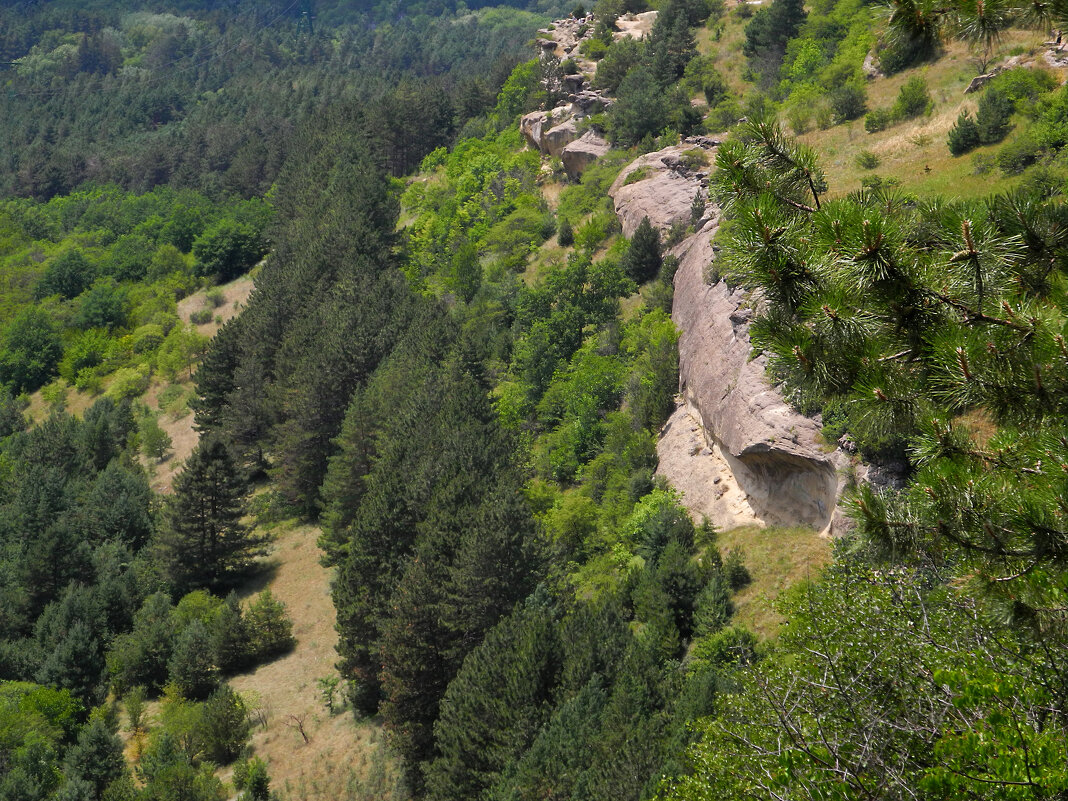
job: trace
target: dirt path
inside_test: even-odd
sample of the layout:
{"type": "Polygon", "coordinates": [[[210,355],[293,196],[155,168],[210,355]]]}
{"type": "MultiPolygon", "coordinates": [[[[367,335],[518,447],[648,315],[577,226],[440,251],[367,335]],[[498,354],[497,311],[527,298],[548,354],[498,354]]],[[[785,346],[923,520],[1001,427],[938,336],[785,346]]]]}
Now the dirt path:
{"type": "Polygon", "coordinates": [[[231,679],[233,688],[260,705],[267,727],[256,725],[251,742],[256,754],[267,762],[272,788],[288,801],[341,801],[345,799],[392,798],[396,772],[386,754],[380,726],[370,721],[357,723],[348,709],[331,716],[322,701],[318,679],[335,674],[336,617],[330,594],[330,572],[319,563],[318,527],[303,525],[282,530],[272,548],[265,580],[246,588],[249,595],[267,586],[287,607],[294,624],[297,647],[287,656],[231,679]],[[308,742],[300,734],[297,722],[302,722],[308,742]]]}

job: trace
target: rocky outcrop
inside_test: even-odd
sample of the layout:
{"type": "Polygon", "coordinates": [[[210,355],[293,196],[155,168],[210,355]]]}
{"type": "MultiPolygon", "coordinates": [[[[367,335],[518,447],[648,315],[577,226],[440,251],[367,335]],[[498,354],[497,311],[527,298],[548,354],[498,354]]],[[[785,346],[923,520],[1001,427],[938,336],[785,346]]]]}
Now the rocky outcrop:
{"type": "Polygon", "coordinates": [[[566,145],[579,138],[580,134],[570,106],[561,106],[551,111],[537,111],[524,115],[520,121],[520,131],[529,145],[540,152],[553,156],[559,156],[566,145]]]}
{"type": "Polygon", "coordinates": [[[708,165],[712,157],[713,141],[702,138],[706,144],[694,140],[641,156],[622,170],[609,190],[625,236],[631,236],[644,217],[648,216],[653,225],[667,231],[677,222],[690,222],[693,199],[707,183],[708,165]]]}
{"type": "Polygon", "coordinates": [[[658,15],[656,10],[635,14],[628,13],[618,18],[616,22],[617,31],[613,35],[615,40],[629,37],[641,40],[650,32],[658,15]]]}
{"type": "Polygon", "coordinates": [[[601,135],[592,130],[588,130],[581,137],[565,146],[561,153],[562,162],[567,175],[573,180],[577,179],[588,166],[610,150],[610,145],[601,135]]]}
{"type": "MultiPolygon", "coordinates": [[[[794,411],[767,378],[765,357],[753,357],[747,328],[757,299],[742,289],[731,289],[722,281],[705,279],[715,256],[712,241],[718,225],[718,211],[710,206],[694,232],[669,252],[679,259],[672,316],[680,331],[680,405],[662,432],[658,448],[661,472],[682,492],[688,509],[722,527],[742,525],[807,525],[824,532],[830,532],[841,484],[838,469],[849,463],[846,455],[823,441],[819,423],[794,411]]],[[[698,151],[710,162],[715,143],[693,141],[642,156],[622,171],[610,190],[625,234],[631,235],[644,216],[664,232],[677,222],[690,222],[693,198],[707,186],[708,166],[698,158],[698,151]],[[627,179],[638,171],[641,180],[627,179]]]]}
{"type": "MultiPolygon", "coordinates": [[[[747,328],[755,299],[742,288],[731,290],[724,281],[706,282],[706,268],[715,260],[711,242],[718,222],[714,218],[672,251],[679,259],[672,316],[680,330],[680,381],[683,403],[669,424],[686,426],[691,420],[702,428],[712,464],[718,463],[728,507],[712,510],[711,518],[721,526],[748,523],[783,525],[804,524],[823,531],[830,531],[839,492],[838,468],[849,462],[846,456],[824,442],[817,421],[797,413],[787,404],[778,388],[768,383],[765,356],[753,357],[747,328]]],[[[674,482],[678,485],[692,482],[685,472],[707,470],[707,465],[689,465],[674,482]]],[[[714,497],[721,491],[718,487],[710,493],[714,497]]]]}
{"type": "Polygon", "coordinates": [[[575,119],[569,117],[545,131],[542,136],[541,148],[543,152],[553,156],[559,157],[566,146],[579,138],[580,132],[575,119]]]}

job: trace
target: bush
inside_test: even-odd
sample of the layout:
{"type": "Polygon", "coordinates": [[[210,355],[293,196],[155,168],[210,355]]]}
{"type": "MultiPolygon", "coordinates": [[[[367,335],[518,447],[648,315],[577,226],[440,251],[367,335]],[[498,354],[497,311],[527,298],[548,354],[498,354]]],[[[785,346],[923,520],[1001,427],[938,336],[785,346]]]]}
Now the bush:
{"type": "Polygon", "coordinates": [[[230,219],[223,219],[200,235],[193,244],[193,253],[196,258],[195,272],[198,276],[205,277],[211,276],[222,282],[232,280],[252,268],[266,252],[266,245],[257,231],[247,224],[230,219]]]}
{"type": "Polygon", "coordinates": [[[857,154],[855,159],[857,166],[863,169],[873,169],[879,166],[880,161],[877,155],[868,150],[863,150],[857,154]]]}
{"type": "Polygon", "coordinates": [[[583,41],[579,48],[580,53],[595,61],[601,60],[609,51],[609,46],[596,37],[592,37],[583,41]]]}
{"type": "Polygon", "coordinates": [[[742,560],[742,554],[737,550],[731,550],[723,564],[723,572],[732,591],[737,591],[747,586],[753,581],[750,573],[742,560]]]}
{"type": "Polygon", "coordinates": [[[98,279],[81,297],[78,311],[74,318],[75,326],[82,329],[95,328],[113,329],[124,325],[127,317],[128,301],[126,290],[110,278],[98,279]]]}
{"type": "Polygon", "coordinates": [[[651,224],[648,217],[644,217],[636,230],[624,255],[621,264],[622,269],[631,279],[640,284],[651,279],[657,275],[662,265],[662,259],[659,233],[651,224]]]}
{"type": "Polygon", "coordinates": [[[980,98],[975,122],[979,141],[983,144],[992,144],[1002,141],[1012,128],[1011,119],[1015,107],[1011,98],[1004,92],[992,86],[980,98]]]}
{"type": "Polygon", "coordinates": [[[947,139],[948,148],[953,156],[960,156],[972,150],[980,144],[979,128],[967,110],[961,112],[955,125],[950,129],[947,139]]]}
{"type": "Polygon", "coordinates": [[[573,228],[570,222],[567,218],[561,218],[559,222],[557,237],[558,244],[562,247],[570,247],[574,241],[574,233],[573,228]]]}
{"type": "Polygon", "coordinates": [[[252,654],[255,660],[261,660],[284,653],[291,649],[295,642],[292,633],[292,623],[286,613],[285,605],[275,599],[268,589],[258,595],[254,603],[250,606],[245,615],[245,623],[250,637],[252,654]]]}
{"type": "Polygon", "coordinates": [[[248,742],[250,731],[250,726],[245,703],[229,686],[223,685],[214,691],[206,701],[201,705],[199,719],[195,728],[195,739],[207,759],[218,764],[228,764],[238,757],[248,742]]]}
{"type": "Polygon", "coordinates": [[[867,133],[873,133],[881,131],[890,125],[893,120],[893,115],[891,111],[887,109],[874,109],[865,116],[864,126],[867,133]]]}
{"type": "Polygon", "coordinates": [[[901,88],[892,110],[894,120],[911,119],[929,112],[933,105],[933,101],[930,95],[925,78],[919,75],[910,78],[901,88]]]}
{"type": "Polygon", "coordinates": [[[724,100],[729,96],[729,87],[722,75],[713,69],[712,69],[705,75],[703,83],[702,90],[709,107],[715,106],[724,100]]]}
{"type": "Polygon", "coordinates": [[[117,401],[139,397],[147,390],[150,382],[149,368],[145,364],[135,367],[121,368],[115,372],[113,381],[106,393],[107,397],[117,401]]]}
{"type": "Polygon", "coordinates": [[[642,166],[629,173],[623,182],[623,186],[628,186],[643,180],[649,176],[649,170],[647,166],[642,166]]]}
{"type": "Polygon", "coordinates": [[[1012,99],[1015,112],[1028,113],[1039,97],[1057,87],[1058,81],[1050,72],[1044,69],[1021,68],[1009,69],[995,77],[988,85],[988,92],[995,89],[1012,99]]]}
{"type": "Polygon", "coordinates": [[[213,320],[214,316],[212,309],[208,308],[204,308],[195,311],[190,314],[190,322],[196,325],[201,325],[209,323],[213,320]]]}
{"type": "Polygon", "coordinates": [[[1025,168],[1037,162],[1042,152],[1041,147],[1029,134],[1025,134],[1004,145],[997,154],[998,166],[1005,175],[1015,175],[1023,172],[1025,168]]]}
{"type": "Polygon", "coordinates": [[[862,86],[851,83],[842,86],[830,92],[828,98],[834,117],[840,121],[851,121],[863,117],[867,109],[866,105],[867,97],[866,89],[862,86]]]}
{"type": "Polygon", "coordinates": [[[172,439],[159,425],[156,416],[148,412],[140,421],[139,430],[142,453],[147,457],[162,460],[172,448],[172,439]]]}
{"type": "Polygon", "coordinates": [[[705,128],[713,132],[725,131],[733,127],[743,115],[742,110],[737,101],[729,97],[722,101],[709,111],[705,121],[705,128]]]}
{"type": "Polygon", "coordinates": [[[194,620],[182,633],[175,644],[173,654],[169,662],[169,680],[176,685],[184,697],[197,700],[205,698],[215,690],[219,683],[219,670],[215,662],[215,653],[208,633],[201,620],[194,620]]]}

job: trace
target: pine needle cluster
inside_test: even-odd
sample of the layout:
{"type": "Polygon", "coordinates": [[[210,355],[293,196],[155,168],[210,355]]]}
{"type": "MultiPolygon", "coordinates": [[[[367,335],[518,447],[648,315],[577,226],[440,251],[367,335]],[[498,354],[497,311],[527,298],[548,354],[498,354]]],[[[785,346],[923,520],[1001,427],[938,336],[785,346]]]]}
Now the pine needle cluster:
{"type": "Polygon", "coordinates": [[[751,329],[754,345],[767,353],[772,368],[794,394],[843,412],[850,435],[869,456],[907,455],[914,473],[906,490],[893,495],[862,487],[852,498],[851,508],[867,543],[889,555],[966,568],[1020,616],[1061,607],[1047,596],[1048,572],[1068,569],[1068,424],[1068,357],[1065,279],[1068,251],[1065,204],[1016,192],[979,203],[920,200],[889,190],[865,190],[840,199],[821,201],[822,174],[811,150],[789,141],[773,122],[748,122],[738,140],[720,149],[714,189],[730,216],[721,273],[759,291],[763,303],[751,329]],[[977,431],[975,419],[987,420],[993,433],[977,431]]]}

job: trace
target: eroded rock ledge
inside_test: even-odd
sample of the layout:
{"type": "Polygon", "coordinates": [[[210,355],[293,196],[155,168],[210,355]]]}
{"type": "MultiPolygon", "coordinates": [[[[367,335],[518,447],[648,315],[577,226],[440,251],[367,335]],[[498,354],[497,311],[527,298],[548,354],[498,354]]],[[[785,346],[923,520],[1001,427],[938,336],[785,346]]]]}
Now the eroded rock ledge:
{"type": "MultiPolygon", "coordinates": [[[[659,444],[660,470],[684,495],[684,501],[693,514],[707,516],[716,526],[759,525],[805,525],[830,534],[842,483],[838,470],[849,462],[847,455],[824,443],[818,422],[795,412],[766,378],[764,356],[753,358],[748,331],[752,299],[743,289],[732,290],[722,281],[706,282],[706,269],[714,259],[712,241],[720,216],[711,206],[692,234],[669,251],[679,259],[672,316],[680,331],[680,405],[663,429],[659,444]]],[[[708,171],[695,167],[694,148],[712,155],[715,142],[691,140],[681,145],[644,155],[626,168],[610,190],[625,233],[631,235],[645,215],[663,232],[679,221],[689,222],[694,195],[705,190],[708,171]],[[628,174],[642,169],[641,179],[627,184],[628,174]]]]}

